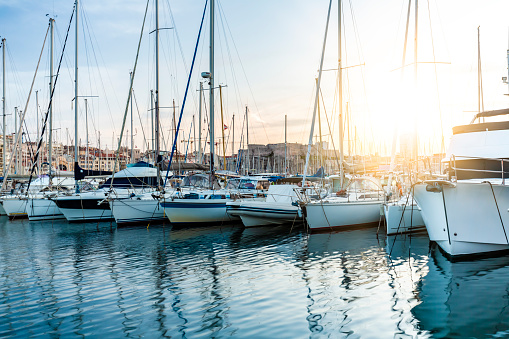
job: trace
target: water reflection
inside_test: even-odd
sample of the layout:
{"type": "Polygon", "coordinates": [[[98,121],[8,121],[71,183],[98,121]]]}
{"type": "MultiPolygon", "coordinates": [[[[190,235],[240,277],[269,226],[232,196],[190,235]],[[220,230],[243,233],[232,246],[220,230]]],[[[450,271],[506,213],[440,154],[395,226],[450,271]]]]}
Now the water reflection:
{"type": "Polygon", "coordinates": [[[509,337],[509,256],[471,261],[452,263],[437,250],[432,252],[432,258],[429,262],[429,272],[421,278],[416,292],[422,302],[412,309],[412,313],[419,321],[421,328],[428,331],[438,338],[489,337],[509,337]]]}
{"type": "Polygon", "coordinates": [[[270,227],[246,229],[238,225],[182,229],[165,226],[117,229],[110,223],[70,224],[62,221],[51,223],[32,223],[26,220],[9,221],[0,217],[0,337],[63,336],[222,338],[283,337],[299,338],[344,337],[447,337],[508,335],[508,257],[452,264],[439,253],[428,255],[429,241],[425,234],[406,237],[377,238],[375,229],[308,235],[302,228],[270,227]]]}

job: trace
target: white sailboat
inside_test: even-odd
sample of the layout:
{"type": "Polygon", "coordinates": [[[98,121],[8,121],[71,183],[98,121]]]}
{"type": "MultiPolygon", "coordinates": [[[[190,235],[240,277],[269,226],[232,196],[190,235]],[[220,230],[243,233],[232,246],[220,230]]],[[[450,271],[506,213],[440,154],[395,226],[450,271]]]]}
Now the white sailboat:
{"type": "MultiPolygon", "coordinates": [[[[339,84],[338,88],[340,105],[338,105],[340,112],[339,132],[340,174],[336,180],[339,184],[337,189],[333,189],[325,198],[313,201],[308,199],[303,201],[302,208],[310,231],[320,231],[340,228],[375,225],[379,222],[381,207],[384,201],[381,184],[371,177],[363,177],[351,179],[349,184],[345,185],[343,159],[342,87],[341,38],[341,24],[342,20],[341,7],[341,0],[338,0],[338,11],[339,30],[338,39],[338,74],[339,84]]],[[[306,175],[313,138],[314,123],[318,104],[323,62],[327,37],[328,26],[332,1],[330,2],[329,9],[317,84],[313,117],[306,159],[303,184],[306,175]]]]}
{"type": "Polygon", "coordinates": [[[211,0],[209,4],[210,22],[210,42],[209,59],[210,67],[209,72],[203,72],[201,76],[208,80],[210,86],[209,91],[209,102],[210,126],[209,130],[210,136],[210,169],[208,190],[201,190],[173,196],[169,196],[165,195],[161,205],[164,209],[166,216],[173,225],[190,225],[222,223],[231,221],[238,220],[238,217],[230,216],[226,211],[226,203],[233,200],[235,192],[233,191],[220,189],[216,179],[214,162],[215,158],[214,142],[214,81],[215,77],[214,66],[214,11],[215,9],[214,0],[211,0]]]}
{"type": "Polygon", "coordinates": [[[425,230],[425,226],[422,217],[420,208],[410,192],[405,196],[403,196],[396,201],[384,204],[384,213],[387,231],[387,235],[391,235],[425,230]]]}
{"type": "Polygon", "coordinates": [[[247,200],[243,199],[226,203],[227,213],[231,216],[240,217],[245,227],[249,227],[271,225],[279,225],[299,221],[298,214],[299,208],[297,203],[298,199],[294,189],[299,186],[293,185],[271,185],[267,192],[267,196],[263,201],[258,201],[251,199],[247,200]]]}

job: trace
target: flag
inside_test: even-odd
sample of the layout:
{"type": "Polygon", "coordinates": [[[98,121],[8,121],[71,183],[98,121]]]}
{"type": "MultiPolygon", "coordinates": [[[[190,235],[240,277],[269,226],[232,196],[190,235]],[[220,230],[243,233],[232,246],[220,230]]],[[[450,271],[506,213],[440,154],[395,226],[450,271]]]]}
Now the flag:
{"type": "Polygon", "coordinates": [[[227,125],[224,124],[224,130],[227,130],[228,129],[227,125]]]}

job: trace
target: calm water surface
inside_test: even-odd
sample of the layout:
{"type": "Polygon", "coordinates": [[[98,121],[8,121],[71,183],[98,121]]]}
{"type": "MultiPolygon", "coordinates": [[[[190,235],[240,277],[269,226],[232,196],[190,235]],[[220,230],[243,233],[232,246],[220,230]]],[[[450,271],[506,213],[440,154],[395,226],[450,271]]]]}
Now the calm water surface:
{"type": "Polygon", "coordinates": [[[437,251],[430,251],[427,234],[404,237],[376,237],[376,228],[335,233],[309,235],[302,229],[291,230],[287,227],[246,229],[240,226],[211,227],[175,230],[168,226],[117,228],[109,223],[69,224],[64,221],[47,222],[10,221],[2,217],[0,224],[0,337],[74,337],[103,338],[107,337],[236,338],[422,338],[432,337],[451,338],[509,338],[509,256],[452,264],[437,251]]]}

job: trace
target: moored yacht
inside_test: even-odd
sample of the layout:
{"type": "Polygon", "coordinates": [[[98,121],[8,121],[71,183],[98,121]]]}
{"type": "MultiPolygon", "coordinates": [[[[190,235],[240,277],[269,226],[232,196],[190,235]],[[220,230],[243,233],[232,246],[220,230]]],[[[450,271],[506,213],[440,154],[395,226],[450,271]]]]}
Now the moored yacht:
{"type": "Polygon", "coordinates": [[[260,200],[265,199],[264,191],[268,186],[268,180],[262,177],[257,177],[241,178],[238,180],[232,180],[236,184],[228,185],[224,189],[219,186],[217,180],[212,180],[214,189],[210,189],[210,175],[198,173],[185,178],[183,182],[183,186],[178,190],[170,194],[166,194],[161,202],[165,214],[173,226],[184,225],[189,226],[211,224],[220,224],[240,220],[239,216],[227,214],[226,203],[242,197],[253,200],[260,200]]]}
{"type": "Polygon", "coordinates": [[[270,185],[265,199],[260,201],[256,201],[252,199],[242,199],[226,203],[228,215],[240,217],[245,227],[249,227],[271,225],[278,225],[298,221],[298,212],[299,208],[297,202],[297,196],[294,190],[299,186],[286,184],[288,185],[270,185]]]}
{"type": "Polygon", "coordinates": [[[126,199],[135,194],[139,194],[153,190],[157,185],[157,171],[155,167],[144,162],[140,162],[135,164],[130,164],[127,168],[116,173],[96,190],[92,191],[57,197],[54,201],[67,220],[74,221],[112,220],[113,217],[108,199],[126,199]]]}
{"type": "Polygon", "coordinates": [[[431,241],[436,242],[447,255],[454,258],[471,255],[492,255],[496,252],[509,250],[509,212],[509,187],[506,182],[509,171],[509,121],[481,122],[481,119],[509,114],[509,109],[503,109],[478,113],[470,124],[454,127],[451,141],[444,160],[449,166],[447,170],[448,175],[447,179],[429,180],[415,186],[415,198],[422,210],[422,216],[431,241]]]}
{"type": "Polygon", "coordinates": [[[384,205],[384,211],[387,233],[389,235],[425,230],[425,226],[421,214],[421,210],[410,192],[408,194],[395,201],[386,202],[384,205]]]}
{"type": "MultiPolygon", "coordinates": [[[[336,184],[333,184],[331,192],[325,198],[305,202],[302,205],[303,212],[310,230],[311,231],[326,231],[334,229],[342,229],[355,227],[374,226],[380,221],[382,206],[384,201],[383,196],[383,190],[379,181],[372,177],[359,177],[357,178],[352,178],[344,190],[335,190],[336,184]]],[[[339,177],[335,175],[333,182],[340,181],[339,177]]]]}

